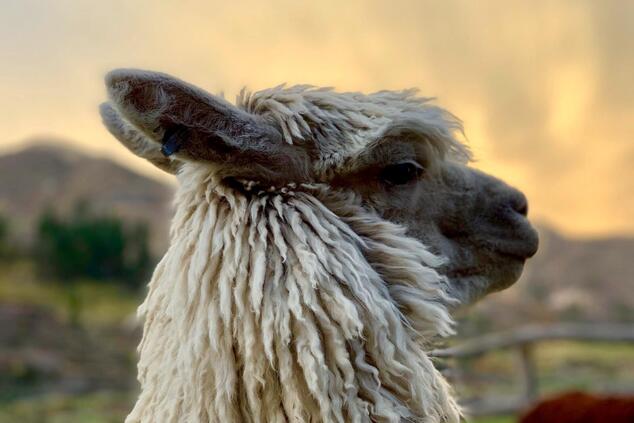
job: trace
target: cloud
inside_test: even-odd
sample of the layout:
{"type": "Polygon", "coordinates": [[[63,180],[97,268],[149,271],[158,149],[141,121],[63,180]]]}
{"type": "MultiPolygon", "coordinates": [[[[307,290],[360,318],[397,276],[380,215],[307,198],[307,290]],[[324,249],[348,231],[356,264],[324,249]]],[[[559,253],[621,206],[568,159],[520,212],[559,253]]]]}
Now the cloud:
{"type": "Polygon", "coordinates": [[[583,234],[634,231],[634,199],[631,195],[634,176],[634,84],[630,81],[634,70],[634,3],[615,0],[535,2],[491,0],[483,3],[461,0],[449,2],[425,1],[327,1],[303,3],[288,0],[216,2],[194,1],[170,2],[134,1],[89,2],[23,0],[0,3],[0,62],[4,63],[0,80],[0,125],[7,145],[17,145],[34,134],[52,133],[73,139],[78,144],[118,158],[146,171],[151,171],[112,141],[99,122],[95,107],[104,97],[101,77],[109,68],[124,66],[150,68],[172,73],[215,92],[223,90],[231,97],[245,84],[256,89],[284,82],[329,85],[348,90],[372,90],[416,86],[464,119],[468,135],[479,161],[475,164],[525,189],[531,200],[533,216],[548,221],[570,233],[583,234]]]}

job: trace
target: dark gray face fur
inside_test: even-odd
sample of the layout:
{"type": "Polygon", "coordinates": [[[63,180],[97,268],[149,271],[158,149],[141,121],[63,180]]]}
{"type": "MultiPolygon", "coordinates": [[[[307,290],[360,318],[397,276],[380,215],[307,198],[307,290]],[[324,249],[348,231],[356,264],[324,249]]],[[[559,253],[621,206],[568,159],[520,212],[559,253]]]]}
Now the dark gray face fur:
{"type": "Polygon", "coordinates": [[[525,261],[536,253],[538,246],[538,235],[527,219],[527,199],[522,193],[490,175],[458,163],[442,162],[430,166],[428,158],[415,154],[413,149],[393,147],[383,157],[383,162],[342,178],[334,182],[343,187],[357,191],[368,205],[374,208],[386,219],[406,226],[410,235],[419,239],[434,252],[447,258],[447,264],[440,270],[450,278],[452,295],[465,304],[472,303],[486,294],[504,289],[514,283],[521,274],[525,261]]]}

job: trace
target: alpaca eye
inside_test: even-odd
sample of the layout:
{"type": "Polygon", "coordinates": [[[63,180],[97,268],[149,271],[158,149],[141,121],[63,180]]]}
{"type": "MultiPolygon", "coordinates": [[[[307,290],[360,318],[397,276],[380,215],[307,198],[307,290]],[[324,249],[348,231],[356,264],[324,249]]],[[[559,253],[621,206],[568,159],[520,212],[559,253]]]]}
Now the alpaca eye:
{"type": "Polygon", "coordinates": [[[418,163],[411,161],[404,162],[387,166],[380,172],[380,179],[385,183],[391,185],[404,185],[416,179],[421,175],[423,168],[418,163]]]}

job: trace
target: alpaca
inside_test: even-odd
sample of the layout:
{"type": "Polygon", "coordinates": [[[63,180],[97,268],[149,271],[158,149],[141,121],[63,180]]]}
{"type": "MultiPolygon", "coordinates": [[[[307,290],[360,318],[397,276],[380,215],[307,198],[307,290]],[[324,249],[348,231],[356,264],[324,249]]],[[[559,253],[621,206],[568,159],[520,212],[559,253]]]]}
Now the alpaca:
{"type": "Polygon", "coordinates": [[[435,338],[453,333],[452,310],[512,284],[519,277],[525,261],[537,250],[537,235],[526,218],[527,208],[525,196],[497,179],[468,167],[470,151],[455,137],[463,131],[459,120],[412,90],[369,94],[345,93],[308,86],[278,87],[253,93],[242,91],[235,105],[170,76],[159,73],[125,69],[113,71],[105,78],[109,99],[100,109],[108,130],[132,152],[176,176],[179,182],[168,250],[156,268],[139,314],[144,320],[143,338],[139,347],[138,377],[142,390],[126,422],[459,422],[461,413],[450,387],[426,354],[435,338]]]}
{"type": "Polygon", "coordinates": [[[598,396],[581,392],[568,392],[540,402],[521,418],[520,423],[601,423],[605,422],[614,423],[634,423],[634,397],[616,396],[598,396]]]}

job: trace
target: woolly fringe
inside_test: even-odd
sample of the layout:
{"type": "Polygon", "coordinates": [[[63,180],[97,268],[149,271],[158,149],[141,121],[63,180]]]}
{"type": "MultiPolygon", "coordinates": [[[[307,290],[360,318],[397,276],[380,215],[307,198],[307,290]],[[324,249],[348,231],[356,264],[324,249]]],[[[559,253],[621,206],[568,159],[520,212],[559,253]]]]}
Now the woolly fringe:
{"type": "Polygon", "coordinates": [[[181,184],[176,200],[177,210],[172,227],[170,248],[157,267],[149,285],[149,293],[138,312],[145,320],[138,372],[142,392],[126,422],[364,422],[373,421],[458,422],[460,413],[448,386],[425,352],[423,342],[438,334],[451,334],[452,322],[443,304],[450,300],[444,295],[444,279],[433,269],[441,261],[416,240],[406,236],[403,229],[362,208],[354,197],[345,197],[322,186],[304,186],[289,190],[239,192],[220,183],[208,169],[186,163],[179,176],[181,184]]]}
{"type": "Polygon", "coordinates": [[[253,93],[243,89],[236,99],[236,105],[247,112],[262,116],[274,122],[282,131],[284,137],[288,143],[313,143],[319,150],[319,159],[314,165],[317,172],[327,176],[346,165],[350,159],[354,160],[370,141],[380,139],[394,125],[404,121],[410,129],[419,129],[447,158],[459,162],[466,162],[472,157],[469,149],[454,136],[458,134],[464,135],[461,121],[449,112],[431,103],[432,98],[418,97],[415,89],[396,91],[381,91],[370,94],[354,92],[336,92],[329,88],[320,88],[307,85],[298,85],[287,87],[281,85],[253,93]]]}

